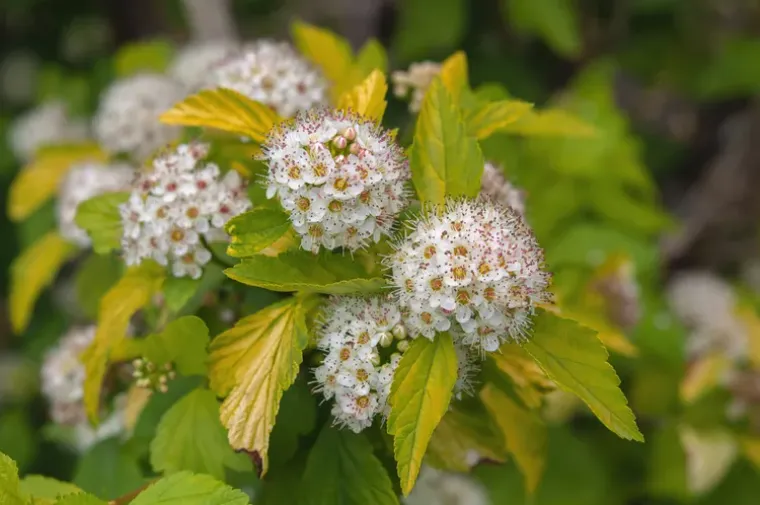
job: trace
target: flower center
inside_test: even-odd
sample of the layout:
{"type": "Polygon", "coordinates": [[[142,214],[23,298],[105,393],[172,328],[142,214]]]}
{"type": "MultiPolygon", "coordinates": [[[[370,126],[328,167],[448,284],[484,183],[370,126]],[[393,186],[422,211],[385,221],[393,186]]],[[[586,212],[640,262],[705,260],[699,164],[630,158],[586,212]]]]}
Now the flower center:
{"type": "Polygon", "coordinates": [[[460,290],[457,294],[456,299],[459,304],[464,305],[468,304],[470,301],[470,295],[468,291],[466,290],[460,290]]]}
{"type": "Polygon", "coordinates": [[[453,268],[452,273],[453,277],[457,280],[461,280],[465,279],[466,275],[466,270],[464,266],[458,266],[453,268]]]}
{"type": "Polygon", "coordinates": [[[422,312],[420,316],[422,320],[425,324],[431,324],[432,322],[432,316],[433,315],[428,312],[422,312]]]}
{"type": "Polygon", "coordinates": [[[322,226],[318,224],[314,224],[309,227],[309,231],[308,232],[310,236],[317,238],[322,237],[324,231],[322,226]]]}
{"type": "Polygon", "coordinates": [[[339,212],[343,209],[343,205],[340,201],[334,200],[329,203],[328,207],[331,212],[339,212]]]}
{"type": "Polygon", "coordinates": [[[179,242],[183,240],[185,236],[185,232],[183,230],[179,229],[174,229],[171,233],[171,237],[172,241],[177,242],[179,242]]]}
{"type": "Polygon", "coordinates": [[[358,369],[356,373],[356,377],[360,382],[364,382],[368,380],[369,379],[369,375],[366,370],[362,369],[358,369]]]}
{"type": "Polygon", "coordinates": [[[478,268],[478,272],[483,275],[487,274],[491,271],[491,267],[486,263],[484,262],[480,264],[478,268]]]}
{"type": "Polygon", "coordinates": [[[351,356],[351,349],[347,347],[345,347],[341,349],[340,353],[340,357],[341,361],[345,361],[349,359],[351,356]]]}
{"type": "Polygon", "coordinates": [[[318,163],[313,167],[313,171],[316,176],[319,177],[323,177],[327,175],[327,169],[326,165],[322,163],[318,163]]]}
{"type": "Polygon", "coordinates": [[[333,185],[336,190],[342,191],[346,189],[348,185],[348,183],[347,179],[343,178],[340,178],[336,179],[333,185]]]}
{"type": "Polygon", "coordinates": [[[358,398],[357,397],[356,403],[359,408],[364,409],[368,407],[370,402],[370,401],[368,396],[362,396],[358,398]]]}
{"type": "Polygon", "coordinates": [[[459,245],[455,247],[453,251],[455,256],[466,256],[468,252],[467,248],[463,245],[459,245]]]}
{"type": "Polygon", "coordinates": [[[300,177],[300,167],[296,165],[293,165],[289,167],[288,172],[288,176],[292,179],[299,179],[300,177]]]}
{"type": "Polygon", "coordinates": [[[360,344],[365,344],[369,343],[370,337],[369,332],[365,331],[358,335],[357,342],[360,344]]]}
{"type": "Polygon", "coordinates": [[[484,294],[483,295],[486,300],[490,301],[494,301],[496,298],[496,293],[494,288],[493,287],[489,287],[484,290],[484,294]]]}
{"type": "Polygon", "coordinates": [[[443,284],[442,280],[439,278],[435,278],[430,281],[430,285],[431,289],[435,291],[439,291],[442,288],[443,284]]]}
{"type": "Polygon", "coordinates": [[[430,259],[436,254],[436,250],[435,246],[431,245],[427,247],[426,247],[424,251],[424,256],[426,259],[430,259]]]}
{"type": "Polygon", "coordinates": [[[305,212],[306,211],[310,208],[310,203],[311,203],[309,199],[305,197],[301,197],[297,200],[296,204],[299,209],[300,210],[305,212]]]}
{"type": "Polygon", "coordinates": [[[190,207],[186,212],[187,217],[194,219],[198,217],[199,215],[199,209],[196,207],[190,207]]]}

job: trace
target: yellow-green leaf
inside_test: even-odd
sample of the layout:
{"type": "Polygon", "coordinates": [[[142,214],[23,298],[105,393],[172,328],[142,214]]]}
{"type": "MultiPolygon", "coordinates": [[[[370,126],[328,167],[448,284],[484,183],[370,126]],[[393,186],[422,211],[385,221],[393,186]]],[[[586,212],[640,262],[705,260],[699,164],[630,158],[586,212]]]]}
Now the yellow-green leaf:
{"type": "Polygon", "coordinates": [[[418,475],[429,442],[435,430],[448,408],[457,376],[457,359],[452,339],[448,333],[440,333],[431,341],[425,338],[416,338],[403,356],[394,375],[389,401],[391,409],[388,419],[387,430],[394,438],[394,452],[402,491],[405,496],[411,492],[418,475]]]}
{"type": "Polygon", "coordinates": [[[495,132],[517,121],[531,110],[533,106],[532,104],[518,100],[503,100],[484,104],[475,110],[470,112],[466,116],[466,121],[469,134],[479,139],[485,139],[495,132]]]}
{"type": "Polygon", "coordinates": [[[159,291],[165,277],[165,270],[155,263],[147,262],[136,267],[130,268],[120,280],[105,294],[100,304],[96,334],[93,342],[82,357],[86,372],[84,387],[84,402],[88,417],[95,423],[98,418],[101,387],[111,353],[114,347],[124,339],[130,319],[137,311],[149,303],[155,293],[159,291]]]}
{"type": "Polygon", "coordinates": [[[18,469],[16,463],[4,453],[0,452],[0,502],[4,505],[26,505],[27,501],[20,491],[19,484],[18,469]]]}
{"type": "Polygon", "coordinates": [[[583,400],[604,425],[622,438],[643,441],[643,437],[636,424],[634,414],[628,406],[627,401],[619,386],[620,380],[612,367],[608,362],[608,353],[597,337],[595,331],[584,327],[571,320],[562,318],[542,310],[535,320],[533,334],[523,346],[547,374],[560,388],[573,393],[583,400]]]}
{"type": "Polygon", "coordinates": [[[18,256],[11,265],[10,308],[10,316],[12,325],[15,332],[20,333],[24,331],[28,325],[37,299],[41,291],[53,281],[61,266],[79,250],[76,246],[68,242],[56,232],[49,232],[18,256]]]}
{"type": "Polygon", "coordinates": [[[373,70],[366,79],[356,86],[342,95],[338,104],[338,109],[351,110],[363,116],[381,122],[387,104],[385,97],[388,88],[385,76],[380,70],[373,70]]]}
{"type": "Polygon", "coordinates": [[[220,88],[212,90],[205,90],[193,95],[178,103],[159,117],[161,121],[168,124],[212,128],[248,137],[257,142],[263,142],[272,128],[280,120],[275,112],[269,107],[253,100],[233,90],[224,88],[220,88]]]}
{"type": "Polygon", "coordinates": [[[40,475],[26,475],[20,482],[20,487],[21,493],[33,497],[33,500],[30,505],[47,505],[56,503],[58,497],[74,494],[83,492],[76,486],[68,482],[64,482],[51,478],[40,475]]]}
{"type": "Polygon", "coordinates": [[[166,70],[173,56],[173,47],[171,43],[165,40],[159,39],[155,40],[143,41],[125,45],[120,48],[114,57],[114,64],[116,73],[119,77],[123,77],[145,72],[164,73],[166,70]]]}
{"type": "Polygon", "coordinates": [[[526,406],[535,409],[541,407],[543,398],[546,392],[554,389],[554,384],[526,351],[516,344],[512,343],[506,343],[499,348],[499,353],[492,353],[489,358],[499,371],[510,378],[516,394],[526,406]]]}
{"type": "Polygon", "coordinates": [[[722,377],[730,370],[733,365],[732,361],[722,353],[718,352],[713,352],[700,357],[688,369],[680,385],[679,390],[680,396],[684,403],[688,404],[695,401],[706,393],[717,387],[721,382],[722,377]]]}
{"type": "Polygon", "coordinates": [[[739,439],[740,447],[745,458],[753,464],[757,470],[760,470],[760,437],[754,436],[744,436],[739,439]]]}
{"type": "Polygon", "coordinates": [[[228,431],[229,442],[234,449],[247,451],[260,458],[262,475],[268,471],[269,438],[273,427],[283,392],[294,383],[302,358],[302,352],[309,340],[306,323],[306,315],[314,306],[315,298],[296,296],[269,306],[258,312],[241,320],[232,328],[213,339],[210,348],[210,367],[209,376],[212,389],[220,396],[226,396],[220,411],[220,419],[228,431]]]}
{"type": "Polygon", "coordinates": [[[441,66],[440,78],[446,88],[451,95],[453,103],[459,105],[463,94],[470,92],[469,84],[467,55],[462,51],[458,51],[444,61],[441,66]]]}
{"type": "Polygon", "coordinates": [[[292,26],[292,35],[296,46],[304,56],[319,68],[332,85],[331,93],[333,100],[337,101],[346,89],[352,85],[350,81],[353,59],[353,54],[349,43],[343,38],[328,30],[297,21],[292,26]]]}
{"type": "Polygon", "coordinates": [[[225,229],[230,236],[230,244],[227,249],[227,254],[235,258],[249,257],[260,253],[283,237],[291,228],[288,214],[280,209],[257,208],[235,217],[226,224],[225,229]]]}
{"type": "Polygon", "coordinates": [[[596,135],[596,128],[570,113],[561,109],[547,109],[545,110],[530,110],[517,121],[502,127],[502,132],[525,136],[559,137],[573,137],[588,138],[596,135]]]}
{"type": "Polygon", "coordinates": [[[123,233],[123,224],[120,212],[118,207],[129,199],[129,192],[111,192],[99,195],[83,202],[78,206],[75,219],[76,224],[81,228],[86,230],[92,241],[94,251],[98,254],[105,254],[120,247],[123,233]]]}
{"type": "Polygon", "coordinates": [[[545,425],[536,413],[523,409],[507,395],[492,384],[488,384],[480,391],[480,397],[496,423],[502,431],[508,448],[514,457],[525,478],[527,490],[532,493],[536,490],[544,469],[546,456],[547,434],[545,425]]]}
{"type": "Polygon", "coordinates": [[[386,51],[382,44],[378,40],[373,38],[366,42],[362,47],[356,57],[354,68],[355,82],[360,82],[370,74],[374,69],[384,73],[388,71],[388,59],[386,51]]]}
{"type": "Polygon", "coordinates": [[[452,100],[452,97],[440,79],[436,77],[427,92],[417,122],[410,158],[410,165],[413,182],[422,203],[442,204],[447,196],[459,196],[474,197],[478,195],[484,164],[482,152],[476,139],[468,135],[461,113],[452,100]]]}
{"type": "Polygon", "coordinates": [[[8,215],[13,221],[19,221],[26,218],[56,194],[61,180],[75,162],[86,160],[99,161],[105,161],[107,155],[95,144],[80,144],[82,145],[59,146],[42,149],[27,166],[22,169],[11,185],[9,192],[8,215]]]}

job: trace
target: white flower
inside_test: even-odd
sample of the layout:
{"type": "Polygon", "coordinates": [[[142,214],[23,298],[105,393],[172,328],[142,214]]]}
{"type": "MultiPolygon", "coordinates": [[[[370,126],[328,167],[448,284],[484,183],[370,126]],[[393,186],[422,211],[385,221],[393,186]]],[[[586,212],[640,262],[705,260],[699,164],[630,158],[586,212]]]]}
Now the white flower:
{"type": "Polygon", "coordinates": [[[472,476],[438,470],[423,464],[415,486],[409,496],[403,499],[404,505],[489,505],[489,500],[483,487],[472,476]]]}
{"type": "Polygon", "coordinates": [[[280,43],[264,39],[244,45],[243,49],[216,67],[210,86],[228,88],[273,108],[280,116],[291,117],[300,111],[304,111],[326,103],[327,99],[327,84],[321,73],[299,54],[287,43],[280,43]]]}
{"type": "Polygon", "coordinates": [[[27,162],[32,159],[39,148],[52,145],[76,142],[87,138],[89,132],[85,122],[71,119],[68,114],[65,106],[62,102],[52,101],[39,106],[27,112],[12,123],[9,134],[9,144],[14,154],[20,161],[27,162]]]}
{"type": "Polygon", "coordinates": [[[323,363],[314,370],[316,391],[321,392],[326,400],[334,400],[332,411],[335,423],[348,428],[357,433],[371,425],[374,417],[378,415],[385,419],[389,411],[387,402],[394,373],[402,355],[396,351],[383,360],[379,348],[390,348],[395,340],[397,349],[404,349],[408,344],[398,308],[390,299],[377,297],[371,298],[336,297],[326,311],[326,318],[322,325],[318,347],[326,353],[323,363]]]}
{"type": "Polygon", "coordinates": [[[80,356],[93,340],[96,332],[96,326],[81,327],[77,326],[70,329],[53,348],[47,351],[41,370],[41,388],[43,394],[49,402],[52,420],[58,424],[74,425],[85,419],[83,404],[85,372],[84,366],[80,360],[80,356]]]}
{"type": "Polygon", "coordinates": [[[104,193],[119,191],[128,189],[135,175],[134,167],[124,163],[116,163],[108,165],[95,162],[83,162],[74,165],[67,173],[60,185],[57,206],[58,229],[63,237],[83,248],[89,247],[91,241],[86,231],[78,227],[75,221],[76,214],[79,204],[89,199],[104,193]]]}
{"type": "Polygon", "coordinates": [[[457,342],[473,347],[481,353],[496,351],[503,341],[523,339],[536,304],[551,302],[549,290],[550,276],[544,269],[543,253],[531,230],[519,214],[494,202],[458,200],[448,202],[444,211],[439,215],[432,213],[421,218],[412,226],[412,232],[404,239],[394,245],[395,251],[386,261],[392,269],[392,282],[396,288],[400,305],[408,314],[406,325],[411,334],[419,334],[432,339],[436,331],[450,330],[457,342]]]}
{"type": "Polygon", "coordinates": [[[481,194],[490,198],[503,206],[510,207],[521,215],[525,216],[525,192],[512,185],[505,177],[501,168],[496,166],[491,163],[485,163],[484,168],[481,185],[481,194]]]}
{"type": "Polygon", "coordinates": [[[427,90],[436,76],[440,74],[441,68],[441,64],[430,61],[424,61],[422,62],[412,63],[407,71],[394,71],[391,76],[391,80],[394,86],[393,91],[395,96],[399,98],[406,98],[411,89],[411,99],[409,105],[410,112],[415,113],[420,111],[427,90]]]}
{"type": "Polygon", "coordinates": [[[223,228],[229,219],[249,209],[251,205],[245,190],[245,183],[235,171],[230,171],[221,178],[218,166],[203,161],[208,153],[208,146],[203,144],[183,144],[173,151],[156,158],[153,163],[153,170],[142,174],[135,180],[129,200],[120,206],[124,230],[122,245],[125,261],[129,265],[136,265],[149,258],[163,265],[171,265],[173,275],[177,277],[188,276],[197,280],[201,275],[203,266],[211,260],[211,252],[203,245],[203,241],[215,241],[219,236],[226,237],[223,228]]]}
{"type": "Polygon", "coordinates": [[[371,121],[350,113],[339,111],[311,111],[299,115],[295,120],[276,129],[271,133],[262,149],[269,166],[267,197],[278,196],[283,207],[289,211],[295,229],[302,237],[302,247],[315,253],[322,248],[331,249],[343,247],[353,251],[392,232],[396,217],[407,203],[405,183],[410,177],[407,160],[391,135],[371,121]]]}
{"type": "Polygon", "coordinates": [[[179,84],[167,76],[150,74],[141,74],[116,81],[102,94],[98,110],[93,120],[93,129],[98,140],[103,147],[113,153],[126,153],[136,161],[141,162],[148,158],[157,150],[176,140],[182,131],[179,127],[163,124],[159,120],[160,115],[183,98],[183,90],[179,84]]]}
{"type": "Polygon", "coordinates": [[[216,68],[223,62],[231,57],[239,49],[236,43],[221,40],[208,42],[192,43],[184,47],[177,55],[171,65],[168,72],[173,78],[183,85],[186,93],[195,93],[211,83],[216,68]]]}

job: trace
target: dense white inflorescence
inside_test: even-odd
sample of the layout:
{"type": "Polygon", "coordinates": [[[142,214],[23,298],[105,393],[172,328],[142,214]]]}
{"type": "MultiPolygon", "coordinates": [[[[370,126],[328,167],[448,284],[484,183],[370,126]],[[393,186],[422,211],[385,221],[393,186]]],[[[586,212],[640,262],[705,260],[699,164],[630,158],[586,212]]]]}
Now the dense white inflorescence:
{"type": "Polygon", "coordinates": [[[268,163],[267,197],[278,196],[282,205],[289,213],[295,229],[302,237],[302,247],[315,253],[321,248],[332,249],[343,247],[353,251],[363,247],[371,240],[377,242],[384,235],[390,235],[397,215],[407,203],[405,184],[410,176],[407,160],[392,136],[370,120],[342,111],[311,111],[300,115],[294,120],[273,131],[263,147],[265,157],[268,163]]]}
{"type": "Polygon", "coordinates": [[[80,360],[80,356],[93,340],[96,332],[96,326],[75,326],[70,329],[60,340],[56,345],[47,351],[41,370],[41,388],[43,394],[49,402],[51,417],[56,424],[73,425],[86,420],[83,406],[85,371],[84,366],[80,360]]]}
{"type": "Polygon", "coordinates": [[[63,103],[58,101],[51,101],[32,109],[19,117],[11,125],[9,133],[9,144],[12,151],[19,160],[27,162],[31,159],[39,148],[46,146],[76,142],[87,139],[89,132],[85,122],[74,120],[70,118],[63,103]]]}
{"type": "Polygon", "coordinates": [[[300,55],[296,51],[290,44],[263,39],[248,44],[225,61],[216,66],[210,87],[221,87],[231,89],[273,108],[280,116],[290,118],[300,111],[305,111],[327,103],[327,82],[319,71],[300,55]]]}
{"type": "Polygon", "coordinates": [[[182,131],[180,127],[163,124],[159,121],[159,116],[184,97],[182,86],[168,76],[149,74],[140,74],[114,82],[102,95],[98,110],[93,120],[93,130],[100,144],[107,150],[113,153],[126,153],[136,161],[141,162],[147,159],[157,150],[176,140],[182,131]]]}
{"type": "Polygon", "coordinates": [[[184,87],[186,93],[196,93],[211,83],[214,73],[219,65],[227,60],[239,50],[238,45],[231,41],[220,40],[222,41],[201,42],[191,43],[180,50],[167,72],[184,87]]]}
{"type": "Polygon", "coordinates": [[[125,229],[121,243],[127,265],[136,265],[147,259],[152,259],[162,265],[171,265],[173,275],[177,277],[187,276],[196,279],[202,275],[202,267],[210,261],[212,256],[202,241],[213,241],[226,237],[223,227],[229,219],[249,209],[251,204],[247,197],[245,181],[232,169],[221,178],[219,166],[204,161],[208,153],[208,146],[204,144],[182,144],[175,150],[155,158],[152,171],[141,173],[134,183],[130,199],[119,207],[125,229]]]}
{"type": "Polygon", "coordinates": [[[75,222],[78,205],[89,199],[107,192],[123,191],[129,188],[135,176],[135,171],[133,167],[125,163],[104,164],[97,162],[83,162],[75,165],[68,171],[59,188],[59,196],[57,202],[57,210],[58,228],[61,235],[68,240],[84,248],[89,247],[91,241],[86,231],[80,228],[75,222]]]}
{"type": "Polygon", "coordinates": [[[493,202],[457,200],[448,202],[441,214],[430,213],[417,221],[406,238],[395,244],[395,252],[386,260],[392,270],[392,279],[402,309],[408,313],[405,322],[408,332],[432,339],[437,331],[450,331],[457,342],[482,353],[496,351],[503,341],[523,339],[536,305],[552,301],[549,290],[550,275],[545,271],[543,253],[529,227],[516,211],[493,202]]]}
{"type": "Polygon", "coordinates": [[[484,168],[481,185],[481,195],[489,197],[494,201],[504,206],[510,207],[521,215],[525,216],[525,192],[512,185],[505,177],[501,168],[496,166],[491,163],[485,163],[484,168]]]}
{"type": "Polygon", "coordinates": [[[407,71],[394,71],[391,76],[391,80],[393,84],[394,95],[399,98],[407,98],[411,90],[411,96],[409,106],[410,112],[415,113],[419,112],[421,108],[423,100],[428,89],[435,77],[439,75],[441,70],[441,64],[430,61],[424,61],[422,62],[412,63],[407,71]]]}
{"type": "Polygon", "coordinates": [[[468,475],[449,472],[435,469],[423,464],[415,486],[409,496],[403,499],[404,505],[488,505],[489,501],[486,493],[482,486],[472,477],[468,475]]]}

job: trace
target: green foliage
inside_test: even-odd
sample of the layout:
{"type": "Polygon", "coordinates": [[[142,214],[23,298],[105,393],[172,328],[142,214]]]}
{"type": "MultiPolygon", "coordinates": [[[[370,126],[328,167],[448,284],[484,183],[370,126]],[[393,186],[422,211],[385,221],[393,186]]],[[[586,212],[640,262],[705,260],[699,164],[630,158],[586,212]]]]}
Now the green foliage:
{"type": "Polygon", "coordinates": [[[117,439],[111,438],[98,443],[90,448],[80,459],[74,472],[73,483],[83,490],[104,499],[113,499],[128,493],[141,486],[144,482],[143,477],[138,461],[126,453],[117,439]]]}
{"type": "Polygon", "coordinates": [[[108,193],[87,200],[78,206],[75,220],[77,225],[88,232],[93,243],[93,248],[97,254],[105,254],[120,247],[123,230],[123,226],[119,210],[119,206],[127,201],[130,193],[122,192],[108,193]]]}
{"type": "Polygon", "coordinates": [[[159,480],[150,486],[129,503],[133,505],[246,505],[250,503],[248,497],[240,491],[232,489],[221,482],[207,475],[195,475],[189,472],[181,472],[159,480]]]}
{"type": "Polygon", "coordinates": [[[464,34],[467,21],[467,3],[463,0],[406,0],[401,5],[399,24],[394,39],[394,47],[404,61],[411,61],[422,57],[432,51],[450,50],[458,46],[464,34]]]}
{"type": "Polygon", "coordinates": [[[502,0],[510,24],[521,32],[541,37],[546,44],[559,54],[570,57],[579,57],[582,47],[582,41],[579,22],[575,8],[575,0],[502,0]]]}
{"type": "Polygon", "coordinates": [[[90,255],[84,261],[76,276],[76,284],[77,300],[85,315],[91,318],[97,317],[100,300],[105,294],[121,277],[123,269],[122,263],[119,258],[109,255],[90,255]]]}
{"type": "Polygon", "coordinates": [[[209,341],[209,331],[204,321],[195,316],[185,316],[168,323],[161,333],[150,335],[144,339],[127,341],[125,345],[128,355],[143,356],[158,366],[168,363],[172,363],[180,374],[187,376],[194,375],[206,375],[208,371],[207,361],[208,357],[207,348],[209,341]]]}
{"type": "Polygon", "coordinates": [[[241,258],[253,256],[260,253],[279,239],[289,231],[291,227],[288,214],[281,210],[265,208],[258,208],[240,215],[232,219],[226,224],[225,228],[230,237],[230,244],[226,252],[232,257],[241,258]]]}
{"type": "Polygon", "coordinates": [[[124,46],[115,54],[114,59],[115,73],[121,77],[127,77],[136,74],[145,72],[160,73],[164,72],[168,67],[174,52],[172,44],[164,40],[159,39],[135,43],[124,46]]]}
{"type": "Polygon", "coordinates": [[[0,452],[0,496],[2,503],[10,505],[25,505],[25,500],[21,493],[19,486],[18,470],[16,464],[11,458],[0,452]]]}

